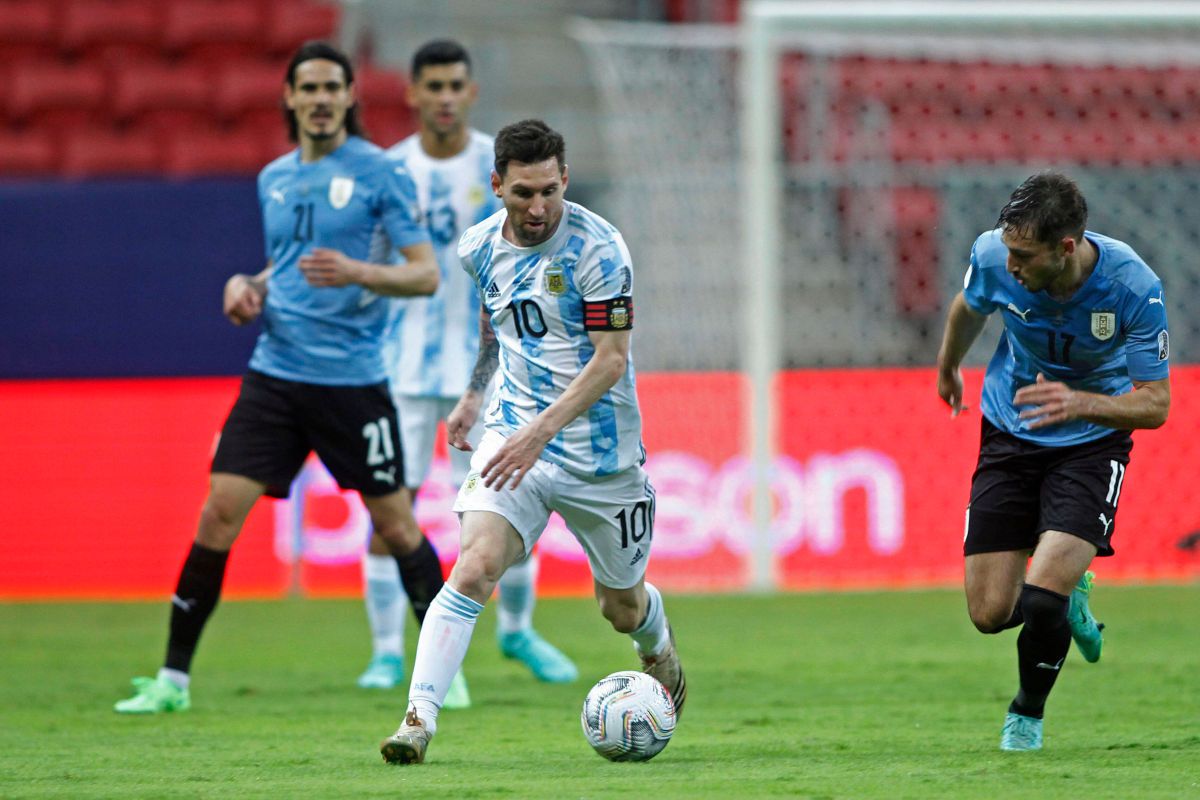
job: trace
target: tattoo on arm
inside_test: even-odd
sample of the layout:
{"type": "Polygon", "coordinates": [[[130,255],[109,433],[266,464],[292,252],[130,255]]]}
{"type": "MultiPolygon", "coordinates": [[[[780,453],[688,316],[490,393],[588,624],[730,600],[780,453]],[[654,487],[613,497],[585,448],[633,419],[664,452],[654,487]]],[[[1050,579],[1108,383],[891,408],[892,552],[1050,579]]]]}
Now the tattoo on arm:
{"type": "Polygon", "coordinates": [[[481,314],[480,323],[480,345],[478,357],[469,383],[468,390],[482,394],[486,389],[493,375],[498,367],[499,345],[495,332],[492,327],[489,319],[485,314],[481,314]]]}

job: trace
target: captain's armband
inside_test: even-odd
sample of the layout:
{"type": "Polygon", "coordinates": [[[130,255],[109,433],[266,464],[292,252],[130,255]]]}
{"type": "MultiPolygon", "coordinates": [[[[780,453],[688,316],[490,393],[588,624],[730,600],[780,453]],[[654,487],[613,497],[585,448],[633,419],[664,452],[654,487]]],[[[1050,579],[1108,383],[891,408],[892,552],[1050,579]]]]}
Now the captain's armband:
{"type": "Polygon", "coordinates": [[[593,301],[583,301],[585,330],[627,330],[632,328],[634,313],[632,296],[620,296],[609,300],[593,301]]]}

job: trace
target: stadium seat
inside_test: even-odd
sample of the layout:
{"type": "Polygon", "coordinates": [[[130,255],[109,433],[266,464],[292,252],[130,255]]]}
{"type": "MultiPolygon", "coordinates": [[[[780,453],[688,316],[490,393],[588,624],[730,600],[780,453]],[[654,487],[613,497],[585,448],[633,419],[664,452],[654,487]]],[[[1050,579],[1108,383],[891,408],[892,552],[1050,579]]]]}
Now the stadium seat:
{"type": "Polygon", "coordinates": [[[62,26],[59,40],[61,48],[69,55],[87,60],[113,63],[152,59],[160,55],[163,16],[162,5],[152,0],[71,0],[63,6],[62,26]]]}
{"type": "Polygon", "coordinates": [[[181,132],[168,140],[165,149],[163,166],[167,174],[176,177],[186,177],[204,175],[254,175],[267,163],[262,142],[259,137],[209,131],[181,132]]]}
{"type": "Polygon", "coordinates": [[[377,105],[381,107],[393,106],[405,102],[406,90],[406,82],[401,72],[365,65],[356,70],[355,78],[357,98],[367,110],[377,105]]]}
{"type": "Polygon", "coordinates": [[[70,133],[64,143],[62,161],[62,174],[67,177],[76,178],[122,175],[150,175],[162,172],[161,141],[153,135],[127,135],[91,130],[83,130],[70,133]]]}
{"type": "Polygon", "coordinates": [[[340,8],[332,3],[321,3],[304,1],[298,2],[279,2],[269,4],[266,10],[265,31],[265,44],[269,53],[285,58],[307,40],[331,40],[339,27],[340,8]]]}
{"type": "Polygon", "coordinates": [[[4,0],[0,5],[0,63],[12,64],[31,59],[52,57],[57,49],[58,23],[55,4],[38,0],[4,0]]]}
{"type": "Polygon", "coordinates": [[[9,177],[45,176],[57,172],[59,167],[57,150],[51,138],[39,133],[22,133],[0,132],[0,176],[9,177]]]}
{"type": "Polygon", "coordinates": [[[172,0],[166,7],[163,36],[164,47],[173,54],[195,59],[216,60],[230,57],[245,58],[261,55],[263,48],[263,14],[259,5],[238,0],[172,0]]]}
{"type": "Polygon", "coordinates": [[[214,105],[218,114],[226,121],[236,121],[247,115],[258,116],[268,113],[275,122],[279,119],[278,108],[280,104],[285,80],[286,64],[265,63],[258,61],[234,62],[225,67],[218,75],[215,90],[214,105]]]}
{"type": "Polygon", "coordinates": [[[119,121],[144,129],[170,128],[175,129],[215,123],[216,115],[211,97],[215,76],[212,70],[200,65],[174,67],[157,64],[135,64],[115,74],[112,105],[116,117],[119,121]]]}
{"type": "Polygon", "coordinates": [[[68,128],[104,121],[102,111],[106,105],[106,80],[103,72],[90,65],[69,66],[56,62],[31,62],[15,65],[9,75],[6,112],[9,119],[38,127],[62,126],[68,128]]]}

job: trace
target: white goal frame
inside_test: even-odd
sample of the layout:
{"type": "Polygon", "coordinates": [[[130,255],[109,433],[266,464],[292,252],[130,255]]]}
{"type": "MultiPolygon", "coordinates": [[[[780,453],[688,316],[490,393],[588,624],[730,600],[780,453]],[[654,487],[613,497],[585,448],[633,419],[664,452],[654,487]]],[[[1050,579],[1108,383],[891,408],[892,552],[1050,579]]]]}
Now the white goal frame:
{"type": "MultiPolygon", "coordinates": [[[[1139,2],[1135,0],[1048,0],[1044,2],[979,0],[927,0],[923,2],[764,0],[746,0],[741,7],[740,39],[741,61],[742,202],[748,296],[744,311],[749,453],[753,467],[753,541],[749,590],[772,591],[778,584],[770,537],[771,505],[770,473],[780,421],[772,393],[781,365],[781,266],[783,169],[780,162],[782,122],[777,64],[782,47],[790,43],[814,52],[837,53],[866,38],[879,43],[896,39],[896,34],[936,41],[938,48],[953,56],[955,43],[945,38],[961,37],[969,46],[957,53],[970,57],[969,40],[1009,35],[1040,35],[1053,41],[1056,32],[1108,34],[1118,52],[1121,37],[1146,37],[1182,29],[1194,35],[1200,24],[1200,1],[1139,2]]],[[[1180,51],[1168,44],[1163,47],[1164,59],[1180,51]]],[[[1194,61],[1197,48],[1184,44],[1183,48],[1194,61]]]]}

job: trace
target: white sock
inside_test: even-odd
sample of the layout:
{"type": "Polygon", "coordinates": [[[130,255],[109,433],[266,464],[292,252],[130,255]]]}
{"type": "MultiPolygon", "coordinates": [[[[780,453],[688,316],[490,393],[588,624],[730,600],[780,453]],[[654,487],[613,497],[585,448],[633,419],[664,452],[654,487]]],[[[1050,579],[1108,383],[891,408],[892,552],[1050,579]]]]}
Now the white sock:
{"type": "Polygon", "coordinates": [[[374,656],[389,655],[402,657],[404,627],[408,604],[408,599],[402,587],[396,561],[391,555],[377,555],[366,553],[362,561],[365,605],[372,637],[374,656]]]}
{"type": "Polygon", "coordinates": [[[469,645],[475,625],[483,605],[458,592],[446,583],[431,603],[421,628],[409,692],[409,707],[414,709],[431,735],[436,731],[437,717],[451,682],[460,669],[469,645]]]}
{"type": "Polygon", "coordinates": [[[640,655],[655,655],[660,653],[669,645],[669,636],[666,617],[660,592],[656,587],[647,582],[644,586],[648,596],[648,603],[646,616],[641,625],[630,634],[640,655]]]}
{"type": "Polygon", "coordinates": [[[190,677],[188,673],[164,667],[159,669],[157,676],[158,680],[167,679],[181,689],[188,689],[190,682],[190,677]]]}
{"type": "Polygon", "coordinates": [[[534,607],[536,602],[536,582],[538,571],[538,563],[535,555],[530,554],[527,558],[510,566],[499,580],[498,631],[501,634],[513,633],[531,628],[534,607]]]}

